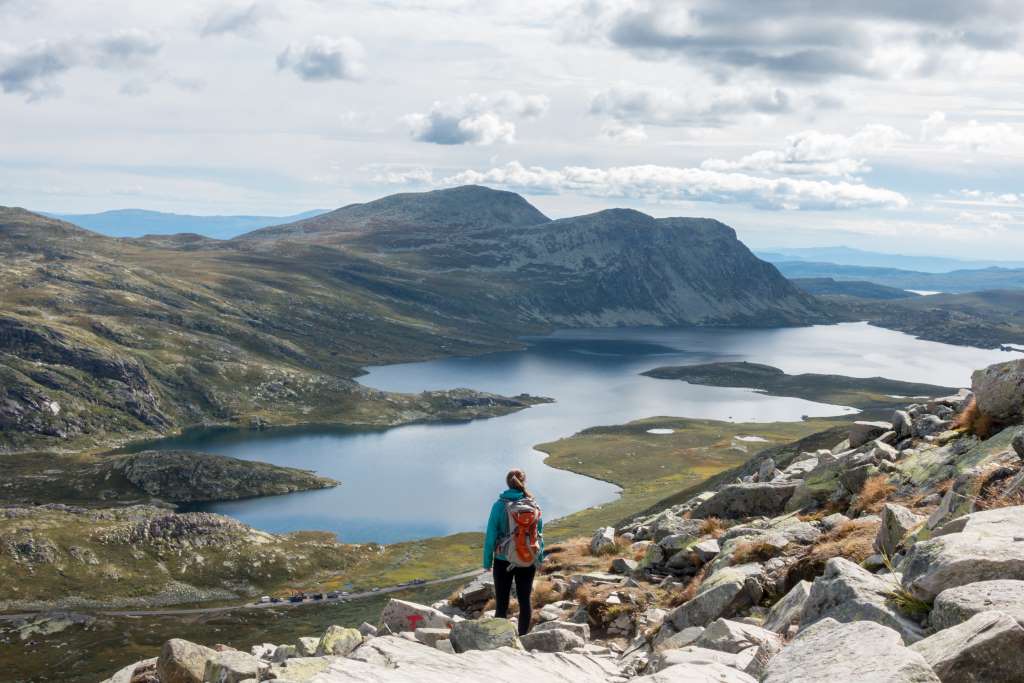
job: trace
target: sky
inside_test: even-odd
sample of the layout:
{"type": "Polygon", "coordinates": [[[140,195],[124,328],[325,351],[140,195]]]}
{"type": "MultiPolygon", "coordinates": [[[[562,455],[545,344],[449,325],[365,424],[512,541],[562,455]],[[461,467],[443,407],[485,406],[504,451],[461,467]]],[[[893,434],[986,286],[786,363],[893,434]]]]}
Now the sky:
{"type": "Polygon", "coordinates": [[[851,4],[806,0],[383,0],[127,1],[0,0],[0,204],[54,212],[89,212],[128,207],[198,214],[286,214],[365,201],[388,194],[474,183],[519,192],[552,218],[626,205],[657,216],[707,216],[729,223],[754,248],[843,244],[877,251],[1013,259],[1024,253],[1024,9],[1021,0],[862,0],[851,4]]]}

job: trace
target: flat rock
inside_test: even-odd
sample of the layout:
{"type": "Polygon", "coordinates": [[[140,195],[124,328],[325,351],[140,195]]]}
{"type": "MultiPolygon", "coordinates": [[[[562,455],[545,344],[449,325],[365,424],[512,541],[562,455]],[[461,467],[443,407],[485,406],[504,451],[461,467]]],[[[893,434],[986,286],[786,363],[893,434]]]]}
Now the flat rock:
{"type": "Polygon", "coordinates": [[[588,683],[617,680],[621,673],[612,659],[582,654],[556,653],[532,653],[507,647],[486,651],[475,650],[455,655],[392,636],[382,636],[367,641],[347,659],[335,659],[316,679],[318,683],[492,683],[500,681],[528,681],[532,683],[588,683]]]}
{"type": "Polygon", "coordinates": [[[655,651],[670,650],[682,648],[694,644],[706,629],[700,626],[687,627],[677,632],[670,624],[662,627],[658,632],[652,644],[653,644],[655,651]]]}
{"type": "Polygon", "coordinates": [[[520,637],[521,646],[527,650],[553,653],[558,652],[566,652],[583,647],[585,643],[584,639],[571,630],[563,628],[553,628],[544,630],[537,630],[520,637]]]}
{"type": "Polygon", "coordinates": [[[771,607],[764,622],[764,628],[770,631],[782,634],[786,633],[791,625],[799,623],[801,618],[804,607],[810,595],[811,583],[807,581],[800,581],[782,598],[771,607]]]}
{"type": "Polygon", "coordinates": [[[851,425],[849,433],[849,449],[855,449],[876,439],[893,427],[890,423],[882,421],[873,422],[867,421],[856,421],[851,425]]]}
{"type": "Polygon", "coordinates": [[[611,564],[611,568],[613,572],[626,575],[632,574],[640,564],[636,561],[628,558],[615,558],[611,564]]]}
{"type": "Polygon", "coordinates": [[[228,650],[216,653],[206,661],[203,680],[207,683],[241,683],[249,679],[259,679],[260,663],[258,659],[250,654],[234,650],[228,650]]]}
{"type": "Polygon", "coordinates": [[[633,683],[756,683],[756,679],[747,674],[732,667],[715,662],[687,662],[668,667],[656,673],[632,679],[633,683]]]}
{"type": "Polygon", "coordinates": [[[939,632],[911,646],[911,650],[921,655],[928,663],[943,683],[974,683],[978,681],[1019,681],[1024,679],[1024,628],[1013,618],[1003,612],[987,611],[975,615],[965,622],[939,632]]]}
{"type": "Polygon", "coordinates": [[[299,657],[289,659],[283,663],[271,665],[270,673],[274,678],[291,683],[304,683],[311,680],[320,673],[324,672],[333,661],[339,661],[339,657],[299,657]]]}
{"type": "Polygon", "coordinates": [[[516,626],[507,619],[495,618],[485,618],[477,620],[469,620],[456,623],[451,627],[450,638],[455,651],[461,653],[473,650],[491,650],[504,647],[520,648],[516,626]]]}
{"type": "Polygon", "coordinates": [[[160,655],[157,661],[157,669],[161,683],[202,683],[205,671],[206,661],[216,654],[215,650],[181,639],[170,639],[163,644],[160,655]]]}
{"type": "Polygon", "coordinates": [[[434,647],[438,641],[444,640],[448,640],[450,633],[449,629],[427,628],[418,628],[413,633],[416,640],[421,643],[428,646],[434,647]]]}
{"type": "Polygon", "coordinates": [[[688,665],[717,664],[729,667],[736,667],[738,662],[736,654],[695,646],[687,646],[677,649],[655,652],[650,659],[650,663],[655,672],[681,665],[688,665]]]}
{"type": "Polygon", "coordinates": [[[876,622],[897,631],[907,644],[923,639],[923,631],[919,625],[899,613],[888,601],[888,595],[899,586],[892,581],[875,575],[844,558],[836,557],[826,563],[824,573],[813,582],[800,619],[801,631],[826,617],[841,623],[861,621],[876,622]]]}
{"type": "Polygon", "coordinates": [[[860,621],[843,624],[828,617],[804,630],[767,665],[761,683],[834,683],[859,681],[874,683],[939,683],[939,679],[922,656],[903,646],[901,637],[896,631],[871,621],[860,621]]]}
{"type": "Polygon", "coordinates": [[[569,630],[585,640],[590,640],[590,628],[588,624],[584,623],[578,623],[562,621],[550,621],[542,624],[539,624],[532,629],[532,632],[538,632],[555,629],[562,629],[569,630]]]}
{"type": "Polygon", "coordinates": [[[886,502],[881,512],[881,523],[874,544],[875,551],[886,555],[890,557],[894,555],[901,546],[904,538],[913,530],[923,524],[927,518],[916,514],[901,505],[886,502]]]}
{"type": "Polygon", "coordinates": [[[992,580],[973,583],[946,589],[936,597],[929,619],[930,625],[937,630],[948,629],[968,620],[977,614],[993,610],[1006,613],[1024,625],[1024,580],[992,580]]]}

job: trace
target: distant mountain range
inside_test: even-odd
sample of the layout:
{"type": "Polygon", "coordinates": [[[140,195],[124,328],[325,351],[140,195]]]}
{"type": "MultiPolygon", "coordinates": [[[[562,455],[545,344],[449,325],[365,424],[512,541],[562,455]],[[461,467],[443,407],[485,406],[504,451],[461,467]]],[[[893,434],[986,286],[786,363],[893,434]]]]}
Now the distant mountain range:
{"type": "Polygon", "coordinates": [[[944,257],[882,253],[841,246],[830,247],[776,248],[754,251],[758,257],[773,263],[804,261],[850,266],[857,266],[877,268],[889,268],[930,273],[944,273],[959,270],[968,270],[994,267],[1009,268],[1024,268],[1024,261],[978,260],[967,260],[944,257]]]}
{"type": "Polygon", "coordinates": [[[148,235],[168,235],[182,233],[191,233],[214,239],[228,239],[263,227],[289,223],[322,214],[325,210],[313,210],[286,216],[218,215],[208,216],[168,213],[138,209],[123,209],[87,214],[63,214],[39,212],[43,215],[64,220],[104,235],[115,237],[140,237],[148,235]]]}
{"type": "Polygon", "coordinates": [[[829,278],[839,281],[864,281],[898,289],[934,292],[961,293],[1001,289],[1024,289],[1024,268],[1016,269],[990,267],[986,268],[958,270],[945,273],[932,273],[892,268],[853,266],[817,262],[790,261],[773,264],[789,279],[814,279],[829,278]]]}
{"type": "Polygon", "coordinates": [[[784,326],[835,320],[814,298],[795,287],[771,265],[756,258],[726,225],[710,219],[655,218],[633,210],[610,210],[553,222],[517,194],[470,186],[424,193],[396,195],[221,241],[195,235],[116,239],[22,209],[0,208],[0,354],[0,450],[47,444],[98,444],[112,436],[162,433],[193,424],[329,422],[391,424],[418,414],[351,381],[367,365],[479,353],[519,345],[519,336],[564,327],[633,325],[784,326]]]}

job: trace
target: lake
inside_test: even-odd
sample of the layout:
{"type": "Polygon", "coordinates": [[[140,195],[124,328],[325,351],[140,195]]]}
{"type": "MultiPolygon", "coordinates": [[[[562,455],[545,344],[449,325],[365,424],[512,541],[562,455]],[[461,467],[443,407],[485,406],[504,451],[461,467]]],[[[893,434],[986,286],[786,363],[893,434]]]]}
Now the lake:
{"type": "Polygon", "coordinates": [[[334,489],[195,506],[191,508],[230,515],[258,528],[276,532],[310,529],[335,531],[343,541],[385,543],[483,529],[490,504],[503,487],[503,474],[511,467],[523,468],[548,520],[615,499],[619,489],[614,485],[543,465],[543,455],[532,447],[598,425],[610,425],[658,415],[756,422],[788,420],[849,413],[852,409],[795,399],[765,396],[749,390],[707,387],[645,377],[638,373],[658,366],[737,360],[765,363],[792,373],[808,372],[871,376],[951,386],[967,386],[973,369],[1021,355],[920,341],[904,334],[856,323],[788,329],[726,330],[635,328],[566,331],[529,340],[525,350],[370,368],[359,381],[374,388],[406,392],[462,387],[511,395],[525,392],[557,400],[508,416],[465,423],[414,425],[375,431],[325,427],[274,429],[268,431],[208,430],[158,442],[156,448],[187,448],[313,470],[343,482],[334,489]]]}

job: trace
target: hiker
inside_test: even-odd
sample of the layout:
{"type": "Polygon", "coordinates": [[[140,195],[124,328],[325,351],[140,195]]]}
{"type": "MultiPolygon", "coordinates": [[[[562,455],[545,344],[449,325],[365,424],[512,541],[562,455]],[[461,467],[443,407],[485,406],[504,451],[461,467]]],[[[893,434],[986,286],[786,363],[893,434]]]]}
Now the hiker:
{"type": "Polygon", "coordinates": [[[506,475],[507,488],[492,506],[488,521],[484,546],[483,568],[493,572],[496,600],[495,617],[507,618],[511,591],[514,580],[519,607],[518,622],[518,635],[524,635],[529,631],[532,614],[531,605],[532,584],[537,569],[543,558],[544,550],[540,507],[525,486],[526,476],[522,470],[512,469],[506,475]]]}

